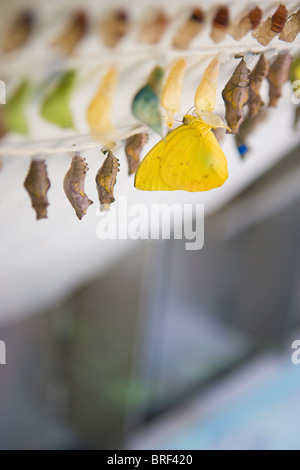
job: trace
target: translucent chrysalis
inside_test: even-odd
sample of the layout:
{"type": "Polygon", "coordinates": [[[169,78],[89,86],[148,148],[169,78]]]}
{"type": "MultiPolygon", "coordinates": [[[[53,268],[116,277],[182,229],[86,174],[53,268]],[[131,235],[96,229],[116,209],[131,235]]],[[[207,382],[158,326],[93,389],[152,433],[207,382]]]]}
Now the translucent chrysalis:
{"type": "Polygon", "coordinates": [[[67,27],[53,42],[53,46],[59,49],[63,55],[71,55],[74,51],[79,41],[83,38],[86,33],[88,29],[88,22],[87,15],[82,11],[77,11],[73,16],[70,23],[67,27]]]}
{"type": "Polygon", "coordinates": [[[175,48],[183,50],[188,48],[191,42],[202,30],[204,26],[205,22],[205,16],[204,11],[200,8],[195,8],[192,12],[188,19],[186,19],[176,32],[174,36],[172,44],[175,48]]]}
{"type": "Polygon", "coordinates": [[[182,59],[176,62],[171,68],[169,73],[165,84],[163,88],[161,99],[161,106],[165,109],[166,113],[165,119],[168,127],[170,128],[173,126],[174,118],[174,114],[180,112],[180,100],[182,92],[183,82],[185,72],[186,68],[186,61],[182,59]]]}
{"type": "Polygon", "coordinates": [[[98,90],[87,110],[87,119],[90,129],[91,134],[96,138],[102,140],[105,144],[109,144],[114,138],[116,130],[112,122],[111,116],[113,100],[114,99],[117,85],[118,75],[115,68],[111,68],[105,75],[101,82],[98,90]]]}

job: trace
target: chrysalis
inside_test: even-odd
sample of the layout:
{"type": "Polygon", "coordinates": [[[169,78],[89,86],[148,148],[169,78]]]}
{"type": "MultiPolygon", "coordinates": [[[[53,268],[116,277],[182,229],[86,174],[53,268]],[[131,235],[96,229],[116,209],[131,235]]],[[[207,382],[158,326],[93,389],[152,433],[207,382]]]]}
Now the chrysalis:
{"type": "Polygon", "coordinates": [[[179,28],[175,34],[172,44],[175,48],[183,50],[188,48],[191,42],[202,30],[204,26],[205,22],[205,14],[201,8],[195,8],[190,16],[179,28]]]}
{"type": "Polygon", "coordinates": [[[23,81],[13,95],[3,107],[3,113],[2,117],[4,125],[4,128],[11,132],[14,132],[25,135],[28,135],[29,132],[26,114],[25,113],[29,100],[31,96],[31,86],[28,80],[23,81]]]}
{"type": "Polygon", "coordinates": [[[115,201],[114,196],[114,187],[116,183],[116,179],[119,168],[119,160],[115,157],[111,151],[107,151],[107,156],[102,166],[98,172],[96,176],[96,182],[99,198],[101,211],[106,211],[110,209],[110,205],[115,201]]]}
{"type": "Polygon", "coordinates": [[[17,17],[14,23],[6,34],[4,39],[2,41],[0,46],[3,52],[7,53],[18,49],[25,45],[32,33],[34,29],[35,23],[35,14],[31,11],[24,11],[17,17]]]}
{"type": "Polygon", "coordinates": [[[249,75],[250,73],[247,67],[246,62],[242,59],[231,78],[225,87],[222,93],[222,96],[225,102],[226,112],[226,120],[228,125],[233,133],[235,134],[238,132],[240,124],[241,124],[244,118],[244,107],[248,101],[249,97],[249,75]]]}
{"type": "Polygon", "coordinates": [[[88,27],[88,20],[86,14],[82,11],[78,11],[73,17],[71,22],[68,26],[67,29],[56,38],[53,43],[53,46],[58,48],[64,55],[71,55],[74,51],[77,45],[82,38],[86,34],[88,27]]]}
{"type": "Polygon", "coordinates": [[[264,21],[253,31],[252,36],[257,39],[258,42],[264,46],[268,45],[274,37],[282,31],[287,19],[288,13],[286,6],[282,4],[277,9],[273,16],[268,18],[264,21]]]}
{"type": "Polygon", "coordinates": [[[56,87],[44,101],[41,108],[41,113],[44,118],[50,122],[59,126],[63,128],[74,128],[73,120],[71,112],[69,107],[69,103],[73,93],[76,84],[77,78],[77,73],[75,70],[71,70],[64,73],[64,74],[60,81],[56,87]]]}
{"type": "Polygon", "coordinates": [[[241,18],[239,22],[233,24],[230,28],[230,33],[234,39],[238,41],[248,33],[259,25],[262,17],[262,11],[260,7],[254,7],[248,14],[241,18]]]}
{"type": "Polygon", "coordinates": [[[300,8],[295,14],[291,15],[287,22],[286,22],[282,31],[279,36],[279,39],[288,42],[293,42],[296,38],[300,31],[300,8]]]}
{"type": "Polygon", "coordinates": [[[270,66],[264,55],[262,54],[254,69],[250,74],[249,81],[249,102],[248,100],[249,116],[251,117],[255,115],[264,104],[262,99],[260,95],[260,91],[261,85],[263,81],[267,76],[269,72],[270,66]]]}
{"type": "Polygon", "coordinates": [[[115,48],[127,33],[129,28],[129,21],[128,16],[125,10],[122,9],[109,13],[101,22],[100,27],[100,31],[102,38],[103,42],[107,47],[111,48],[115,48]]]}
{"type": "Polygon", "coordinates": [[[244,120],[241,125],[238,133],[235,137],[236,144],[239,152],[243,159],[250,149],[247,143],[248,136],[255,130],[257,126],[267,118],[268,108],[260,108],[256,114],[252,117],[248,115],[244,120]]]}
{"type": "Polygon", "coordinates": [[[96,95],[90,104],[87,110],[87,119],[90,129],[91,134],[96,138],[102,140],[104,144],[110,145],[111,141],[114,137],[116,130],[112,122],[111,116],[112,110],[112,105],[115,94],[117,84],[118,76],[117,72],[115,68],[111,68],[106,74],[102,80],[96,95]]]}
{"type": "Polygon", "coordinates": [[[155,44],[159,43],[169,24],[169,20],[166,14],[162,10],[158,10],[154,12],[142,22],[138,38],[139,42],[151,44],[155,44]]]}
{"type": "Polygon", "coordinates": [[[76,213],[76,214],[80,221],[86,213],[89,206],[93,203],[84,192],[84,186],[85,182],[86,174],[88,170],[88,166],[84,158],[82,158],[77,152],[72,160],[71,166],[64,179],[64,189],[65,193],[76,213]]]}
{"type": "Polygon", "coordinates": [[[160,67],[155,67],[149,77],[146,85],[141,89],[138,92],[133,99],[132,110],[135,117],[146,124],[156,132],[162,135],[162,119],[160,111],[160,97],[164,75],[164,70],[160,67]]]}
{"type": "Polygon", "coordinates": [[[28,193],[31,199],[33,208],[36,212],[36,216],[37,220],[43,219],[47,219],[47,209],[49,205],[47,194],[51,186],[50,181],[48,177],[45,161],[39,160],[33,160],[31,163],[30,169],[24,183],[24,186],[28,193]]]}
{"type": "Polygon", "coordinates": [[[223,40],[224,39],[229,28],[229,11],[228,7],[220,7],[217,12],[215,17],[213,21],[212,28],[210,35],[210,36],[215,43],[217,43],[223,40]]]}
{"type": "Polygon", "coordinates": [[[148,134],[144,132],[142,133],[136,134],[128,138],[125,145],[125,151],[128,163],[128,174],[130,175],[135,173],[140,163],[140,155],[143,148],[148,140],[148,134]]]}
{"type": "Polygon", "coordinates": [[[283,86],[289,77],[289,73],[291,66],[292,62],[292,58],[289,52],[285,52],[278,55],[278,56],[274,63],[271,65],[269,73],[267,78],[269,83],[269,106],[276,107],[279,99],[282,95],[282,90],[283,86]]]}
{"type": "Polygon", "coordinates": [[[170,128],[173,126],[174,118],[174,114],[180,112],[180,100],[182,92],[183,82],[185,72],[186,68],[186,61],[182,59],[176,62],[172,67],[170,71],[162,92],[161,101],[161,105],[166,111],[166,115],[165,117],[167,126],[170,128]]]}

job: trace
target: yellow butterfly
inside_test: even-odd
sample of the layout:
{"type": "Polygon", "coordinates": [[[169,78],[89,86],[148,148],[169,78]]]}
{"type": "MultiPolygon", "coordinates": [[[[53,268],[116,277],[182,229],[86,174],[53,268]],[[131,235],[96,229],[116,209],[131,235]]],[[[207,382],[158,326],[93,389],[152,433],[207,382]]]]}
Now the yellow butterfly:
{"type": "Polygon", "coordinates": [[[229,129],[220,117],[212,114],[215,105],[217,82],[219,71],[219,58],[214,58],[205,71],[201,82],[196,92],[195,99],[195,115],[186,114],[183,119],[183,124],[171,132],[154,147],[146,156],[138,168],[135,178],[135,187],[140,190],[159,191],[182,190],[194,192],[199,191],[205,191],[222,186],[228,177],[227,160],[211,129],[219,127],[229,129]]]}

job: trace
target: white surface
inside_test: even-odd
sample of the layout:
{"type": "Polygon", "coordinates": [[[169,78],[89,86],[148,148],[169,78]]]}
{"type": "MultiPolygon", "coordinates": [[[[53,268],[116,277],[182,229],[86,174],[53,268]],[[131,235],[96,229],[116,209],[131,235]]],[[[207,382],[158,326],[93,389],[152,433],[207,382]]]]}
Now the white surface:
{"type": "MultiPolygon", "coordinates": [[[[98,149],[84,152],[90,168],[86,183],[86,192],[95,202],[82,222],[78,221],[63,192],[62,183],[70,164],[70,155],[54,155],[46,158],[52,186],[49,195],[50,204],[49,219],[37,223],[28,196],[22,186],[30,164],[30,157],[3,157],[3,169],[0,175],[0,217],[1,221],[0,272],[0,321],[9,321],[44,308],[63,297],[94,275],[103,271],[122,256],[137,248],[141,242],[126,240],[99,241],[96,236],[98,198],[93,178],[104,160],[98,149]]],[[[279,107],[271,111],[268,120],[260,126],[251,142],[252,152],[244,163],[240,160],[232,136],[225,136],[222,147],[228,159],[229,169],[229,179],[222,188],[205,193],[188,194],[181,191],[166,193],[153,193],[137,191],[133,186],[133,178],[127,177],[127,166],[122,147],[115,153],[120,159],[121,167],[116,186],[116,206],[119,196],[127,195],[129,202],[140,202],[148,205],[159,202],[204,203],[208,214],[223,205],[273,165],[300,142],[300,136],[295,134],[292,129],[294,107],[291,102],[291,92],[288,83],[279,107]]],[[[136,54],[137,49],[132,50],[132,42],[124,42],[124,53],[118,54],[128,59],[119,63],[120,71],[120,81],[114,107],[114,119],[116,124],[121,127],[136,123],[130,114],[130,100],[140,86],[157,60],[166,64],[181,54],[169,53],[165,55],[152,52],[152,60],[146,60],[145,49],[142,61],[136,54]]],[[[216,48],[208,38],[209,28],[199,43],[207,48],[203,58],[199,50],[191,52],[183,91],[182,108],[183,113],[193,104],[193,96],[204,69],[216,48]]],[[[85,107],[91,98],[104,71],[103,67],[96,72],[89,74],[95,67],[89,62],[90,66],[81,71],[80,85],[76,91],[72,104],[79,133],[86,134],[85,107]]],[[[37,99],[29,112],[33,139],[53,139],[51,145],[58,146],[67,142],[73,144],[73,139],[64,139],[71,131],[62,131],[42,121],[39,114],[39,102],[37,99]]],[[[241,45],[236,43],[229,37],[219,50],[227,50],[221,71],[216,112],[223,115],[224,107],[220,93],[238,63],[233,57],[234,52],[238,52],[241,45]]],[[[19,140],[17,144],[11,138],[5,143],[21,148],[29,145],[19,140]]],[[[158,136],[152,135],[144,154],[158,140],[158,136]]],[[[243,48],[253,47],[253,40],[250,36],[245,40],[243,48]]],[[[40,79],[45,71],[40,65],[37,75],[40,79]]],[[[130,8],[134,11],[137,4],[142,2],[130,2],[130,8]]],[[[174,2],[166,2],[167,8],[171,8],[174,2]]],[[[176,1],[179,12],[183,4],[176,1]]],[[[205,8],[213,2],[203,2],[205,8]]],[[[16,57],[10,67],[16,67],[16,57]]],[[[82,52],[80,62],[86,56],[82,52]]],[[[7,77],[16,79],[7,72],[7,77]]],[[[257,59],[253,58],[251,68],[257,59]]],[[[26,53],[30,56],[29,45],[26,53]]],[[[30,73],[35,74],[35,69],[30,73]]]]}

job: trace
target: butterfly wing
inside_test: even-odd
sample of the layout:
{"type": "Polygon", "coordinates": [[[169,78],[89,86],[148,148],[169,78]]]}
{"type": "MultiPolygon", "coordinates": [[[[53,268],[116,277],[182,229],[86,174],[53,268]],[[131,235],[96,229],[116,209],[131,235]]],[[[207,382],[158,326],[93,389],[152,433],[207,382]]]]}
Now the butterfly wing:
{"type": "Polygon", "coordinates": [[[149,152],[138,167],[135,177],[135,187],[140,190],[159,191],[159,190],[164,191],[174,190],[179,188],[174,188],[162,180],[161,175],[160,177],[161,160],[164,154],[165,149],[168,143],[171,142],[176,135],[184,133],[187,127],[188,126],[182,125],[168,134],[165,138],[159,141],[149,152]]]}
{"type": "Polygon", "coordinates": [[[161,161],[160,170],[160,176],[163,182],[173,188],[192,192],[199,191],[207,191],[222,186],[228,177],[227,162],[226,158],[214,135],[211,131],[206,132],[201,132],[196,126],[180,126],[185,128],[175,134],[167,143],[164,149],[161,161]]]}

